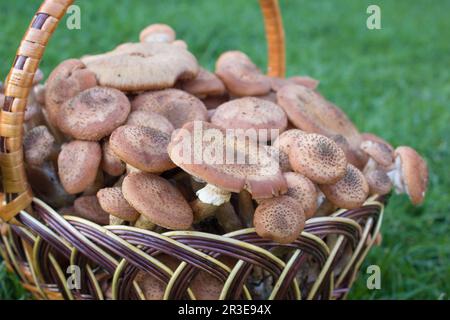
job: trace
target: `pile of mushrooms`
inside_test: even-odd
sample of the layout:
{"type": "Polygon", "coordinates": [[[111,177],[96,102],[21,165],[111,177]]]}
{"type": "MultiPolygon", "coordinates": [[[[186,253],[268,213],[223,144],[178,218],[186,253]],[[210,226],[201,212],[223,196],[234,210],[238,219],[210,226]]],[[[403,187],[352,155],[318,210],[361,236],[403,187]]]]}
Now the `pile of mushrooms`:
{"type": "Polygon", "coordinates": [[[109,52],[64,61],[52,71],[44,84],[42,72],[36,73],[25,116],[24,156],[29,181],[36,195],[51,205],[62,214],[83,217],[101,225],[122,224],[159,232],[167,230],[197,230],[220,234],[253,226],[259,236],[286,245],[298,238],[309,218],[330,214],[339,208],[351,209],[361,207],[370,195],[386,195],[393,187],[399,193],[406,193],[413,204],[420,205],[424,200],[428,179],[427,162],[413,149],[406,146],[394,147],[378,136],[360,132],[343,111],[320,94],[317,80],[304,76],[282,79],[264,75],[245,53],[238,51],[225,52],[217,59],[215,73],[202,68],[184,41],[176,39],[176,32],[170,26],[158,24],[145,28],[140,35],[140,42],[122,44],[109,52]],[[194,136],[199,132],[206,134],[212,132],[223,138],[205,142],[202,147],[217,150],[229,149],[246,159],[251,156],[253,147],[258,148],[258,160],[254,163],[216,163],[204,161],[185,161],[179,151],[187,134],[194,136]],[[225,139],[228,131],[248,129],[270,132],[266,137],[246,137],[242,143],[225,139]]]}

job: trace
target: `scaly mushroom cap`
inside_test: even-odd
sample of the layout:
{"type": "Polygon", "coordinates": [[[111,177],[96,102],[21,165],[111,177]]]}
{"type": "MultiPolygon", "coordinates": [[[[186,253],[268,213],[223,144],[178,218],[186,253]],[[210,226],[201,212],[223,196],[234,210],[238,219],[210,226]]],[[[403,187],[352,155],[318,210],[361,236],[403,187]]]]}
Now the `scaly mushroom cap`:
{"type": "Polygon", "coordinates": [[[97,86],[97,81],[94,73],[86,69],[86,66],[79,60],[71,59],[63,62],[56,67],[49,76],[46,82],[45,99],[46,108],[49,120],[51,123],[56,124],[59,111],[61,105],[84,90],[97,86]]]}
{"type": "Polygon", "coordinates": [[[301,130],[297,129],[290,129],[283,132],[273,141],[272,146],[278,150],[280,167],[283,172],[293,171],[289,162],[289,154],[292,143],[293,144],[299,139],[299,137],[306,133],[301,130]]]}
{"type": "Polygon", "coordinates": [[[189,79],[194,78],[198,73],[199,69],[196,58],[189,52],[181,47],[166,43],[150,42],[152,43],[134,43],[123,46],[107,53],[83,58],[83,62],[86,64],[87,68],[96,74],[100,85],[108,87],[112,87],[124,91],[138,91],[162,89],[166,88],[173,87],[177,80],[189,79]]]}
{"type": "Polygon", "coordinates": [[[170,141],[170,135],[155,129],[147,127],[141,127],[124,125],[118,128],[110,135],[110,146],[114,153],[124,162],[140,170],[148,172],[159,173],[176,167],[171,161],[167,152],[167,147],[170,141]]]}
{"type": "Polygon", "coordinates": [[[165,24],[151,24],[141,31],[139,38],[141,42],[163,42],[170,43],[176,40],[176,32],[169,26],[165,24]]]}
{"type": "Polygon", "coordinates": [[[122,185],[122,191],[124,196],[128,203],[149,220],[154,223],[165,228],[173,230],[185,230],[191,227],[193,220],[193,213],[190,206],[177,189],[166,180],[158,176],[142,172],[135,172],[126,176],[122,185]]]}
{"type": "Polygon", "coordinates": [[[268,130],[275,129],[281,132],[285,130],[287,126],[287,118],[282,108],[275,104],[269,101],[252,97],[246,97],[238,99],[232,100],[223,104],[217,108],[210,122],[224,129],[264,129],[268,130]]]}
{"type": "Polygon", "coordinates": [[[369,186],[362,172],[352,165],[348,164],[343,178],[334,184],[321,185],[320,188],[327,198],[329,200],[339,207],[347,209],[352,209],[360,207],[366,200],[369,194],[369,186]]]}
{"type": "Polygon", "coordinates": [[[296,171],[306,176],[314,182],[321,184],[331,184],[336,182],[345,175],[347,164],[345,153],[337,145],[334,141],[324,136],[317,134],[304,134],[291,146],[289,154],[289,160],[292,168],[296,171]]]}
{"type": "Polygon", "coordinates": [[[197,300],[218,300],[222,291],[224,284],[220,280],[208,273],[204,271],[199,271],[194,277],[190,283],[190,288],[195,296],[197,300]]]}
{"type": "Polygon", "coordinates": [[[23,144],[24,148],[24,154],[25,160],[28,164],[37,166],[41,166],[51,155],[53,153],[55,140],[52,134],[51,134],[46,126],[38,126],[33,128],[29,131],[25,133],[23,144]]]}
{"type": "Polygon", "coordinates": [[[295,76],[290,78],[284,79],[285,78],[272,77],[270,78],[271,82],[272,90],[276,92],[280,90],[283,86],[290,85],[299,85],[303,86],[312,90],[315,90],[319,84],[319,81],[315,79],[311,78],[307,76],[295,76]]]}
{"type": "Polygon", "coordinates": [[[94,183],[101,159],[101,147],[97,142],[81,141],[75,140],[63,145],[58,157],[58,174],[61,182],[65,190],[70,194],[76,194],[84,191],[94,183]]]}
{"type": "Polygon", "coordinates": [[[172,124],[167,118],[162,115],[155,112],[150,111],[146,110],[137,110],[132,112],[131,112],[126,123],[126,125],[136,126],[149,127],[160,131],[165,133],[169,135],[175,130],[172,124]]]}
{"type": "Polygon", "coordinates": [[[382,195],[388,194],[392,188],[392,182],[387,174],[384,170],[379,168],[375,168],[363,173],[369,186],[369,191],[371,195],[377,194],[382,195]]]}
{"type": "Polygon", "coordinates": [[[185,81],[181,83],[181,89],[191,94],[202,98],[208,96],[220,96],[225,94],[226,90],[225,86],[221,80],[213,73],[203,68],[200,68],[200,71],[196,77],[190,80],[185,81]]]}
{"type": "Polygon", "coordinates": [[[208,117],[206,108],[203,103],[199,99],[192,95],[183,91],[176,89],[167,89],[159,91],[148,92],[138,95],[132,102],[132,111],[145,110],[157,113],[167,118],[175,128],[181,128],[185,123],[196,120],[203,121],[207,121],[208,117]]]}
{"type": "Polygon", "coordinates": [[[304,176],[298,173],[292,172],[287,172],[283,174],[287,182],[288,190],[285,195],[290,197],[294,199],[298,205],[300,205],[304,212],[306,220],[307,219],[311,218],[315,213],[317,209],[317,198],[318,196],[316,187],[313,182],[304,176]]]}
{"type": "Polygon", "coordinates": [[[96,196],[82,196],[78,198],[74,201],[74,210],[76,215],[83,218],[91,221],[100,225],[109,225],[109,214],[102,209],[96,196]]]}
{"type": "Polygon", "coordinates": [[[348,162],[352,164],[361,170],[364,168],[367,163],[368,159],[368,157],[365,153],[358,149],[355,150],[349,143],[347,139],[342,135],[341,134],[337,134],[329,137],[344,151],[348,162]]]}
{"type": "Polygon", "coordinates": [[[114,216],[126,221],[135,222],[139,216],[139,213],[127,202],[123,195],[120,187],[114,187],[112,188],[106,188],[102,189],[97,192],[97,196],[99,203],[103,210],[114,216]]]}
{"type": "Polygon", "coordinates": [[[168,147],[169,155],[175,164],[195,177],[224,190],[237,193],[244,189],[251,193],[254,199],[270,198],[286,192],[286,182],[279,168],[278,161],[271,156],[264,148],[259,147],[254,140],[243,142],[239,140],[226,138],[226,134],[224,130],[210,123],[196,121],[188,123],[172,135],[172,139],[168,147]],[[233,157],[233,161],[227,160],[229,156],[233,157]]]}
{"type": "Polygon", "coordinates": [[[137,276],[136,274],[135,280],[142,291],[144,295],[146,300],[163,300],[166,287],[166,284],[156,278],[152,275],[146,272],[142,271],[138,271],[137,276]]]}
{"type": "Polygon", "coordinates": [[[411,201],[414,205],[418,205],[422,203],[425,197],[428,183],[428,169],[426,161],[413,149],[407,146],[400,146],[395,149],[396,162],[400,161],[401,169],[401,179],[404,183],[404,187],[411,201]]]}
{"type": "Polygon", "coordinates": [[[116,177],[120,176],[125,172],[126,168],[126,164],[118,157],[116,155],[112,150],[110,146],[109,140],[105,140],[102,145],[102,155],[101,166],[103,171],[112,176],[116,177]]]}
{"type": "Polygon", "coordinates": [[[262,201],[255,210],[254,219],[254,224],[256,232],[260,237],[273,240],[274,241],[283,244],[293,243],[300,235],[304,228],[305,222],[305,216],[303,210],[296,204],[295,200],[287,196],[282,196],[262,201]]]}
{"type": "Polygon", "coordinates": [[[81,140],[97,141],[109,134],[125,122],[130,111],[130,104],[126,96],[118,90],[111,88],[95,87],[86,90],[64,103],[60,108],[60,112],[58,116],[58,126],[62,132],[75,138],[81,140]]]}
{"type": "Polygon", "coordinates": [[[223,82],[230,93],[236,96],[255,96],[268,94],[271,89],[271,82],[269,78],[263,74],[245,53],[237,51],[229,51],[222,54],[217,61],[216,66],[216,73],[223,82]]]}
{"type": "Polygon", "coordinates": [[[384,167],[390,167],[394,162],[394,150],[390,144],[370,140],[366,140],[361,143],[361,149],[372,158],[375,162],[384,167]]]}

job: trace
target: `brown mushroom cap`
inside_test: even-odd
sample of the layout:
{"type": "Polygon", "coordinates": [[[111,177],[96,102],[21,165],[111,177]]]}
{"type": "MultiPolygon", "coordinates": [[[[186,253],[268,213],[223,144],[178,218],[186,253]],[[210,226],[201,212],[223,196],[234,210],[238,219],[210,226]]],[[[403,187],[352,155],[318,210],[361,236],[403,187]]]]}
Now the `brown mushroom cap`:
{"type": "Polygon", "coordinates": [[[213,96],[220,96],[225,94],[226,90],[225,86],[221,80],[213,73],[203,68],[200,68],[200,71],[196,77],[190,80],[185,81],[181,83],[181,89],[189,93],[198,97],[213,96]]]}
{"type": "Polygon", "coordinates": [[[88,188],[95,181],[101,158],[101,150],[100,146],[97,142],[81,141],[75,140],[62,146],[62,149],[58,157],[58,174],[61,182],[65,190],[70,194],[74,194],[82,192],[88,188]]]}
{"type": "Polygon", "coordinates": [[[227,139],[224,130],[210,123],[196,121],[188,123],[181,129],[174,133],[168,148],[170,157],[175,164],[195,177],[199,178],[221,189],[232,192],[239,192],[244,189],[250,192],[255,199],[269,198],[286,192],[286,182],[279,168],[278,163],[264,148],[259,147],[253,140],[240,143],[234,139],[227,139]],[[223,158],[217,158],[212,161],[206,160],[203,156],[197,161],[194,155],[205,154],[212,150],[223,150],[223,158]],[[214,139],[203,139],[196,144],[195,137],[200,134],[204,136],[213,135],[214,139]],[[227,161],[225,157],[228,153],[234,155],[234,159],[246,159],[240,163],[236,160],[227,161]],[[191,150],[183,150],[186,146],[191,150]],[[249,160],[250,155],[254,156],[249,160]]]}
{"type": "Polygon", "coordinates": [[[193,221],[193,214],[191,208],[179,191],[166,180],[158,176],[142,172],[134,172],[126,176],[122,185],[122,191],[125,198],[139,213],[143,215],[152,222],[162,227],[174,230],[181,230],[190,228],[193,221]]]}
{"type": "Polygon", "coordinates": [[[350,144],[346,138],[342,135],[341,134],[330,136],[330,137],[344,152],[349,163],[353,164],[355,166],[359,169],[362,170],[365,166],[366,165],[368,160],[368,156],[363,152],[359,149],[356,149],[352,146],[350,144]]]}
{"type": "Polygon", "coordinates": [[[32,165],[39,166],[51,156],[54,151],[54,147],[55,139],[46,126],[38,126],[33,128],[29,131],[25,133],[23,144],[24,146],[24,154],[25,160],[28,164],[32,165]]]}
{"type": "Polygon", "coordinates": [[[379,168],[375,168],[363,173],[369,186],[369,190],[370,194],[374,194],[383,195],[388,194],[392,188],[392,182],[387,174],[384,170],[379,168]]]}
{"type": "Polygon", "coordinates": [[[348,164],[343,178],[334,184],[321,185],[320,188],[327,198],[329,200],[341,208],[351,209],[360,207],[366,200],[369,194],[369,186],[362,172],[352,165],[348,164]]]}
{"type": "Polygon", "coordinates": [[[165,42],[169,43],[173,42],[176,38],[176,32],[169,26],[165,24],[151,24],[141,31],[139,37],[141,42],[165,42]]]}
{"type": "Polygon", "coordinates": [[[120,158],[115,155],[110,146],[109,140],[105,140],[102,145],[102,155],[101,166],[103,171],[112,176],[120,176],[124,173],[126,169],[126,165],[120,158]]]}
{"type": "Polygon", "coordinates": [[[110,87],[116,88],[123,91],[137,91],[163,89],[173,87],[177,80],[190,79],[195,77],[199,71],[197,61],[193,55],[185,49],[181,47],[166,43],[150,42],[152,43],[131,43],[107,53],[83,58],[83,62],[86,64],[87,68],[96,74],[100,85],[110,87]]]}
{"type": "Polygon", "coordinates": [[[124,162],[140,170],[148,172],[159,173],[174,168],[175,166],[168,156],[167,147],[170,141],[170,135],[155,129],[147,127],[141,127],[124,125],[118,128],[110,135],[110,146],[114,153],[124,162]]]}
{"type": "Polygon", "coordinates": [[[290,129],[283,132],[273,141],[272,146],[277,149],[278,149],[279,155],[280,167],[283,172],[293,171],[289,162],[289,154],[292,143],[293,144],[305,133],[301,130],[297,129],[290,129]]]}
{"type": "Polygon", "coordinates": [[[138,110],[131,112],[125,125],[138,126],[149,127],[160,131],[170,135],[174,131],[174,127],[168,119],[162,115],[148,110],[138,110]]]}
{"type": "Polygon", "coordinates": [[[288,190],[285,195],[290,197],[294,199],[298,205],[300,205],[304,212],[306,220],[307,219],[311,218],[317,210],[317,198],[318,196],[316,187],[313,182],[304,176],[298,173],[292,172],[287,172],[283,174],[287,182],[288,190]]]}
{"type": "Polygon", "coordinates": [[[159,280],[153,275],[143,271],[138,271],[137,276],[136,274],[135,280],[142,291],[144,295],[146,300],[163,300],[166,287],[166,284],[159,280]]]}
{"type": "Polygon", "coordinates": [[[85,90],[62,105],[58,117],[58,127],[65,133],[77,139],[84,140],[98,141],[109,134],[125,122],[130,111],[130,104],[127,97],[121,91],[111,88],[96,87],[85,90]]]}
{"type": "Polygon", "coordinates": [[[196,120],[205,121],[207,120],[207,110],[203,103],[196,97],[186,92],[176,89],[168,89],[160,91],[148,92],[138,95],[131,103],[133,111],[140,110],[145,110],[157,113],[167,118],[175,128],[181,128],[185,123],[196,120]]]}
{"type": "Polygon", "coordinates": [[[194,277],[190,283],[190,287],[195,296],[197,300],[218,300],[222,291],[224,284],[219,279],[204,271],[199,271],[194,277]]]}
{"type": "Polygon", "coordinates": [[[126,221],[130,221],[132,222],[136,221],[139,216],[139,214],[126,200],[123,195],[120,187],[115,187],[111,188],[105,188],[98,191],[97,196],[99,203],[103,210],[114,216],[126,221]]]}
{"type": "Polygon", "coordinates": [[[109,214],[102,209],[100,205],[96,196],[82,196],[78,198],[74,201],[74,206],[75,214],[83,218],[91,221],[98,224],[103,225],[109,225],[109,214]]]}
{"type": "Polygon", "coordinates": [[[336,182],[345,175],[347,164],[345,153],[337,145],[334,141],[324,136],[317,134],[303,134],[291,147],[289,153],[289,160],[292,168],[296,171],[304,175],[316,183],[325,184],[331,184],[336,182]]]}
{"type": "Polygon", "coordinates": [[[269,239],[282,244],[286,244],[294,242],[300,235],[304,228],[305,222],[305,216],[303,210],[296,203],[293,199],[287,196],[282,196],[262,201],[255,210],[254,219],[254,224],[256,232],[260,237],[269,239]]]}
{"type": "Polygon", "coordinates": [[[275,77],[270,77],[272,88],[272,90],[276,92],[286,85],[299,85],[303,86],[312,90],[315,90],[319,84],[319,81],[315,79],[311,78],[307,76],[293,76],[295,77],[287,78],[287,79],[275,77]]]}
{"type": "Polygon", "coordinates": [[[275,129],[283,132],[287,126],[287,118],[282,108],[275,104],[269,101],[252,97],[246,97],[238,99],[232,100],[223,104],[217,108],[210,122],[225,129],[264,129],[268,130],[275,129]]]}
{"type": "Polygon", "coordinates": [[[361,149],[371,157],[376,162],[383,167],[387,167],[391,166],[394,162],[394,149],[389,144],[376,141],[368,140],[364,140],[361,144],[361,149]]]}
{"type": "Polygon", "coordinates": [[[63,62],[56,67],[49,76],[46,82],[45,98],[46,108],[49,120],[51,123],[56,124],[60,106],[67,101],[81,92],[98,84],[94,73],[86,69],[86,66],[79,60],[71,59],[63,62]]]}
{"type": "Polygon", "coordinates": [[[217,61],[216,66],[216,73],[223,82],[230,93],[236,96],[255,96],[268,94],[271,89],[271,80],[261,72],[245,53],[237,51],[229,51],[222,54],[217,61]]]}
{"type": "Polygon", "coordinates": [[[414,205],[418,205],[423,202],[427,188],[428,182],[428,169],[426,161],[412,148],[407,146],[400,146],[395,149],[395,156],[400,159],[401,165],[401,174],[407,194],[414,205]]]}

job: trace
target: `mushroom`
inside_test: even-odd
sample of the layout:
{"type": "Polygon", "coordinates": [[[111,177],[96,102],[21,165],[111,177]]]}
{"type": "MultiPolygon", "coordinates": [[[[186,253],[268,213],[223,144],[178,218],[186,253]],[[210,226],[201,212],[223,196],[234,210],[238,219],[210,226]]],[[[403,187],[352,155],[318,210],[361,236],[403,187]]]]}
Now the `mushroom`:
{"type": "Polygon", "coordinates": [[[377,194],[379,195],[383,195],[387,194],[391,191],[392,187],[392,183],[390,179],[385,170],[379,168],[375,168],[367,171],[364,171],[364,175],[369,186],[369,191],[371,195],[377,194]]]}
{"type": "Polygon", "coordinates": [[[207,109],[210,110],[214,110],[222,104],[229,101],[229,97],[228,94],[223,94],[225,95],[217,96],[209,96],[202,99],[201,100],[204,104],[207,109]]]}
{"type": "Polygon", "coordinates": [[[46,161],[56,156],[56,151],[55,140],[54,138],[46,126],[38,126],[25,133],[23,142],[25,162],[30,165],[40,166],[46,161]]]}
{"type": "Polygon", "coordinates": [[[162,115],[152,111],[146,110],[138,110],[131,112],[125,125],[140,126],[153,128],[170,135],[174,131],[174,127],[168,119],[162,115]]]}
{"type": "Polygon", "coordinates": [[[73,207],[76,215],[80,217],[91,221],[100,225],[109,225],[109,214],[103,210],[98,201],[97,197],[95,196],[83,196],[79,197],[74,201],[74,205],[73,207]]]}
{"type": "Polygon", "coordinates": [[[181,40],[178,39],[178,40],[173,41],[171,44],[187,50],[188,49],[188,45],[185,41],[181,40]]]}
{"type": "Polygon", "coordinates": [[[137,169],[148,172],[156,173],[160,173],[170,169],[175,168],[175,166],[170,159],[167,152],[167,147],[170,141],[170,136],[166,133],[160,131],[149,127],[142,127],[125,125],[116,129],[110,136],[110,147],[116,156],[126,163],[137,169]]]}
{"type": "Polygon", "coordinates": [[[162,227],[173,230],[183,230],[187,229],[192,225],[193,219],[192,211],[189,205],[178,190],[166,180],[158,176],[152,174],[141,172],[135,172],[127,175],[123,181],[122,188],[123,195],[129,204],[148,220],[162,227]]]}
{"type": "Polygon", "coordinates": [[[221,96],[226,93],[226,89],[222,81],[213,73],[203,68],[200,68],[200,71],[196,77],[190,80],[186,80],[180,84],[180,88],[185,91],[191,94],[200,98],[204,98],[208,96],[221,96]]]}
{"type": "Polygon", "coordinates": [[[278,155],[281,171],[286,172],[293,171],[289,162],[289,154],[291,146],[305,133],[301,130],[297,129],[290,129],[282,133],[273,141],[272,146],[278,152],[274,154],[278,155]]]}
{"type": "Polygon", "coordinates": [[[132,101],[131,105],[133,111],[140,110],[145,110],[157,113],[167,118],[175,128],[181,128],[185,123],[196,120],[205,121],[208,119],[207,110],[203,103],[196,97],[186,92],[176,89],[167,89],[158,91],[148,92],[139,95],[132,101]]]}
{"type": "Polygon", "coordinates": [[[94,87],[84,91],[64,103],[60,108],[57,124],[62,132],[75,138],[81,140],[97,141],[106,136],[110,135],[112,131],[124,123],[126,120],[130,111],[130,104],[126,96],[118,90],[111,88],[94,87]]]}
{"type": "Polygon", "coordinates": [[[163,89],[173,87],[176,81],[194,78],[198,74],[199,70],[197,61],[193,55],[184,48],[166,43],[154,42],[149,43],[131,43],[104,54],[86,57],[82,59],[88,69],[92,71],[97,77],[100,85],[108,87],[112,87],[124,91],[137,91],[163,89]]]}
{"type": "Polygon", "coordinates": [[[361,170],[366,166],[367,162],[367,156],[363,156],[359,150],[356,150],[350,146],[349,142],[348,141],[344,136],[340,134],[339,134],[334,135],[329,137],[344,151],[348,162],[352,164],[361,170]]]}
{"type": "Polygon", "coordinates": [[[120,176],[124,173],[126,169],[126,165],[120,158],[115,155],[110,146],[109,140],[105,140],[102,144],[102,154],[101,167],[103,171],[110,175],[115,177],[120,176]]]}
{"type": "Polygon", "coordinates": [[[271,82],[271,86],[272,90],[276,92],[280,90],[283,86],[288,85],[300,85],[312,90],[315,90],[319,84],[319,81],[315,79],[311,78],[307,76],[295,76],[285,79],[284,78],[272,77],[270,78],[271,82]]]}
{"type": "Polygon", "coordinates": [[[239,96],[254,96],[265,95],[269,93],[271,89],[271,80],[261,72],[245,53],[238,51],[229,51],[222,54],[216,62],[216,73],[224,83],[227,89],[232,95],[239,96]]]}
{"type": "Polygon", "coordinates": [[[105,188],[98,191],[97,196],[99,203],[103,210],[107,212],[111,215],[125,221],[133,222],[137,220],[139,216],[139,214],[126,200],[123,195],[122,191],[120,187],[113,187],[111,188],[105,188]]]}
{"type": "Polygon", "coordinates": [[[351,164],[348,164],[346,168],[345,175],[340,180],[333,184],[322,185],[318,186],[328,199],[340,208],[351,209],[360,207],[366,200],[369,194],[369,186],[362,172],[351,164]]]}
{"type": "Polygon", "coordinates": [[[419,205],[424,201],[428,183],[428,170],[426,161],[412,148],[407,146],[400,146],[395,149],[395,163],[392,169],[388,173],[397,193],[407,193],[412,204],[419,205]]]}
{"type": "Polygon", "coordinates": [[[306,220],[314,216],[318,206],[318,196],[316,187],[313,182],[304,176],[298,173],[292,172],[285,172],[284,175],[287,183],[288,189],[285,195],[294,199],[298,205],[302,208],[306,220]]]}
{"type": "Polygon", "coordinates": [[[254,217],[254,224],[256,232],[260,237],[273,240],[278,243],[285,244],[294,242],[300,235],[304,228],[305,222],[305,215],[302,209],[298,206],[293,198],[286,196],[282,196],[262,201],[256,209],[254,217]]]}
{"type": "Polygon", "coordinates": [[[74,194],[82,192],[95,182],[101,158],[101,150],[100,145],[96,142],[74,140],[62,146],[61,152],[58,157],[58,174],[61,182],[65,190],[70,194],[74,194]]]}
{"type": "Polygon", "coordinates": [[[33,85],[32,91],[35,99],[38,104],[45,106],[45,98],[46,86],[43,84],[38,84],[34,86],[33,85]]]}
{"type": "Polygon", "coordinates": [[[218,300],[222,291],[224,285],[222,281],[221,281],[216,277],[201,269],[192,279],[189,286],[195,296],[196,300],[218,300]]]}
{"type": "Polygon", "coordinates": [[[138,271],[135,280],[142,292],[146,300],[163,300],[166,288],[166,284],[160,280],[159,280],[153,275],[143,271],[138,271]]]}
{"type": "Polygon", "coordinates": [[[321,184],[332,184],[343,178],[346,172],[347,162],[344,152],[338,147],[334,141],[322,135],[316,134],[305,134],[300,136],[290,148],[289,155],[289,161],[294,171],[302,174],[314,182],[321,184]]]}
{"type": "Polygon", "coordinates": [[[386,142],[370,140],[364,140],[361,144],[361,149],[370,157],[366,167],[375,167],[378,165],[384,168],[390,167],[394,162],[394,150],[392,146],[386,142]]]}
{"type": "Polygon", "coordinates": [[[176,32],[169,26],[165,24],[151,24],[141,31],[139,38],[141,42],[163,42],[170,43],[176,40],[176,32]]]}

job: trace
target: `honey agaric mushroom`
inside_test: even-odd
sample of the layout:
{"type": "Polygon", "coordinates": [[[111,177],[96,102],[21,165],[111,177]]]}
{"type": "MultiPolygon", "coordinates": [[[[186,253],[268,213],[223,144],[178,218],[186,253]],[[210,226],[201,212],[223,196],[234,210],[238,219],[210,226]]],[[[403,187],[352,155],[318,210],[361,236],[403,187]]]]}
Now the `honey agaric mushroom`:
{"type": "Polygon", "coordinates": [[[303,209],[305,215],[305,219],[311,218],[315,213],[317,209],[318,205],[318,195],[316,187],[313,182],[304,176],[298,173],[292,172],[285,172],[284,175],[287,183],[288,189],[285,195],[294,199],[299,206],[303,209]]]}
{"type": "Polygon", "coordinates": [[[205,121],[208,119],[207,110],[203,103],[196,97],[186,92],[176,89],[167,89],[158,91],[148,92],[139,95],[133,100],[131,104],[133,112],[137,110],[144,110],[157,113],[167,118],[175,128],[181,128],[185,123],[196,120],[205,121]]]}
{"type": "Polygon", "coordinates": [[[285,79],[284,78],[272,77],[270,78],[271,82],[271,86],[272,90],[276,92],[286,85],[299,85],[303,86],[312,90],[315,90],[319,84],[319,81],[315,79],[311,78],[307,76],[296,76],[285,79]]]}
{"type": "Polygon", "coordinates": [[[221,96],[225,94],[226,90],[225,86],[221,80],[213,73],[203,68],[200,68],[200,71],[196,77],[190,80],[183,81],[180,86],[182,90],[200,98],[204,98],[208,96],[221,96]]]}
{"type": "Polygon", "coordinates": [[[110,175],[115,177],[120,176],[125,172],[126,168],[126,164],[118,157],[115,154],[111,149],[110,145],[109,140],[105,140],[102,145],[102,155],[101,166],[103,171],[110,175]]]}
{"type": "Polygon", "coordinates": [[[342,135],[341,134],[337,134],[329,137],[344,151],[348,162],[354,165],[359,169],[361,170],[366,166],[368,162],[367,160],[367,156],[361,156],[360,152],[355,150],[349,143],[347,139],[342,135]]]}
{"type": "Polygon", "coordinates": [[[109,225],[109,214],[101,208],[101,207],[96,196],[82,196],[78,198],[74,201],[74,210],[76,215],[80,217],[91,221],[96,223],[100,225],[109,225]]]}
{"type": "Polygon", "coordinates": [[[36,166],[40,166],[46,161],[52,157],[52,155],[56,154],[55,142],[54,138],[46,126],[38,126],[25,133],[23,142],[24,148],[24,155],[26,163],[32,165],[36,166]]]}
{"type": "Polygon", "coordinates": [[[150,42],[152,43],[131,43],[107,53],[83,58],[82,61],[86,64],[87,68],[96,74],[100,85],[110,87],[116,88],[123,91],[138,91],[164,89],[175,86],[176,81],[194,78],[198,74],[199,70],[197,61],[193,55],[185,49],[168,43],[150,42]]]}
{"type": "Polygon", "coordinates": [[[385,170],[378,168],[370,169],[368,171],[364,170],[364,175],[369,186],[369,193],[372,195],[376,194],[380,195],[384,195],[389,193],[392,188],[392,183],[390,179],[385,170]]]}
{"type": "Polygon", "coordinates": [[[135,280],[142,292],[146,300],[163,300],[166,288],[166,284],[160,280],[159,280],[154,276],[146,272],[142,271],[138,271],[135,280]]]}
{"type": "Polygon", "coordinates": [[[58,116],[58,126],[62,132],[75,138],[81,140],[97,141],[106,136],[110,135],[112,131],[121,125],[125,122],[130,112],[130,104],[127,97],[121,91],[111,88],[95,87],[86,90],[64,103],[60,108],[60,112],[58,116]]]}
{"type": "Polygon", "coordinates": [[[133,222],[137,220],[139,216],[139,214],[126,200],[123,195],[122,191],[120,187],[114,187],[112,188],[105,188],[98,191],[97,196],[99,203],[103,210],[107,212],[111,215],[116,217],[122,220],[127,221],[133,222]]]}
{"type": "Polygon", "coordinates": [[[193,220],[193,214],[189,205],[178,190],[166,180],[158,176],[152,174],[141,172],[135,172],[127,175],[123,181],[122,187],[122,191],[125,198],[132,207],[136,209],[139,213],[150,221],[165,228],[173,230],[184,230],[191,227],[193,220]]]}
{"type": "Polygon", "coordinates": [[[250,129],[255,129],[255,135],[259,135],[260,129],[264,129],[264,132],[267,137],[262,140],[274,139],[287,128],[287,118],[282,108],[272,102],[252,97],[245,97],[238,99],[232,100],[223,104],[217,108],[211,119],[211,123],[224,129],[241,129],[245,130],[250,129]],[[269,130],[276,130],[277,134],[275,135],[269,130]]]}
{"type": "Polygon", "coordinates": [[[70,194],[76,194],[84,191],[95,181],[101,158],[101,148],[99,143],[95,142],[75,140],[63,145],[58,157],[58,174],[61,182],[65,190],[70,194]]]}
{"type": "Polygon", "coordinates": [[[297,129],[291,129],[281,133],[273,142],[272,145],[278,152],[279,161],[281,170],[285,172],[293,171],[289,162],[289,154],[292,143],[293,144],[305,133],[301,130],[297,129]]]}
{"type": "Polygon", "coordinates": [[[412,148],[407,146],[400,146],[395,149],[395,164],[388,174],[394,186],[397,193],[406,193],[409,197],[412,204],[419,205],[424,201],[428,183],[428,169],[426,161],[412,148]]]}
{"type": "Polygon", "coordinates": [[[361,149],[370,157],[369,162],[371,162],[367,164],[368,167],[379,165],[384,168],[390,167],[394,162],[394,149],[390,144],[378,141],[368,140],[364,140],[361,144],[361,149]]]}
{"type": "Polygon", "coordinates": [[[347,209],[352,209],[360,207],[366,200],[369,194],[369,186],[362,172],[351,164],[347,164],[346,171],[344,177],[335,183],[334,184],[320,185],[321,190],[329,200],[339,207],[347,209]]]}
{"type": "Polygon", "coordinates": [[[300,235],[304,228],[305,222],[305,216],[302,208],[297,205],[293,198],[286,196],[281,196],[270,199],[267,199],[261,202],[256,209],[254,217],[254,224],[256,232],[260,237],[273,240],[274,241],[283,244],[293,243],[300,235]]]}
{"type": "Polygon", "coordinates": [[[137,169],[148,172],[159,173],[166,171],[175,167],[170,159],[167,151],[167,147],[170,141],[170,135],[155,129],[147,127],[142,127],[125,125],[118,128],[111,134],[109,142],[112,150],[116,156],[126,163],[137,169]]]}
{"type": "Polygon", "coordinates": [[[131,112],[125,125],[140,126],[153,128],[170,135],[174,131],[174,127],[168,119],[162,115],[148,110],[138,110],[131,112]]]}
{"type": "Polygon", "coordinates": [[[195,275],[190,283],[190,288],[195,296],[196,300],[218,300],[222,291],[224,283],[214,276],[205,271],[201,270],[195,275]]]}
{"type": "Polygon", "coordinates": [[[232,95],[239,96],[254,96],[265,95],[269,93],[271,89],[271,80],[261,72],[245,53],[237,51],[229,51],[222,54],[216,62],[216,73],[224,83],[227,89],[232,95]]]}
{"type": "Polygon", "coordinates": [[[165,24],[151,24],[141,31],[139,38],[141,42],[163,42],[170,43],[176,40],[176,32],[169,26],[165,24]]]}
{"type": "Polygon", "coordinates": [[[60,107],[63,103],[85,90],[97,86],[97,81],[94,73],[86,69],[86,66],[79,60],[71,59],[63,62],[56,67],[49,76],[46,82],[45,99],[46,109],[48,118],[51,123],[56,125],[60,107]]]}
{"type": "Polygon", "coordinates": [[[343,178],[346,172],[347,162],[344,152],[338,147],[334,141],[322,135],[316,134],[303,134],[291,147],[289,153],[289,159],[291,166],[295,171],[300,173],[307,177],[314,182],[321,184],[332,184],[343,178]]]}

